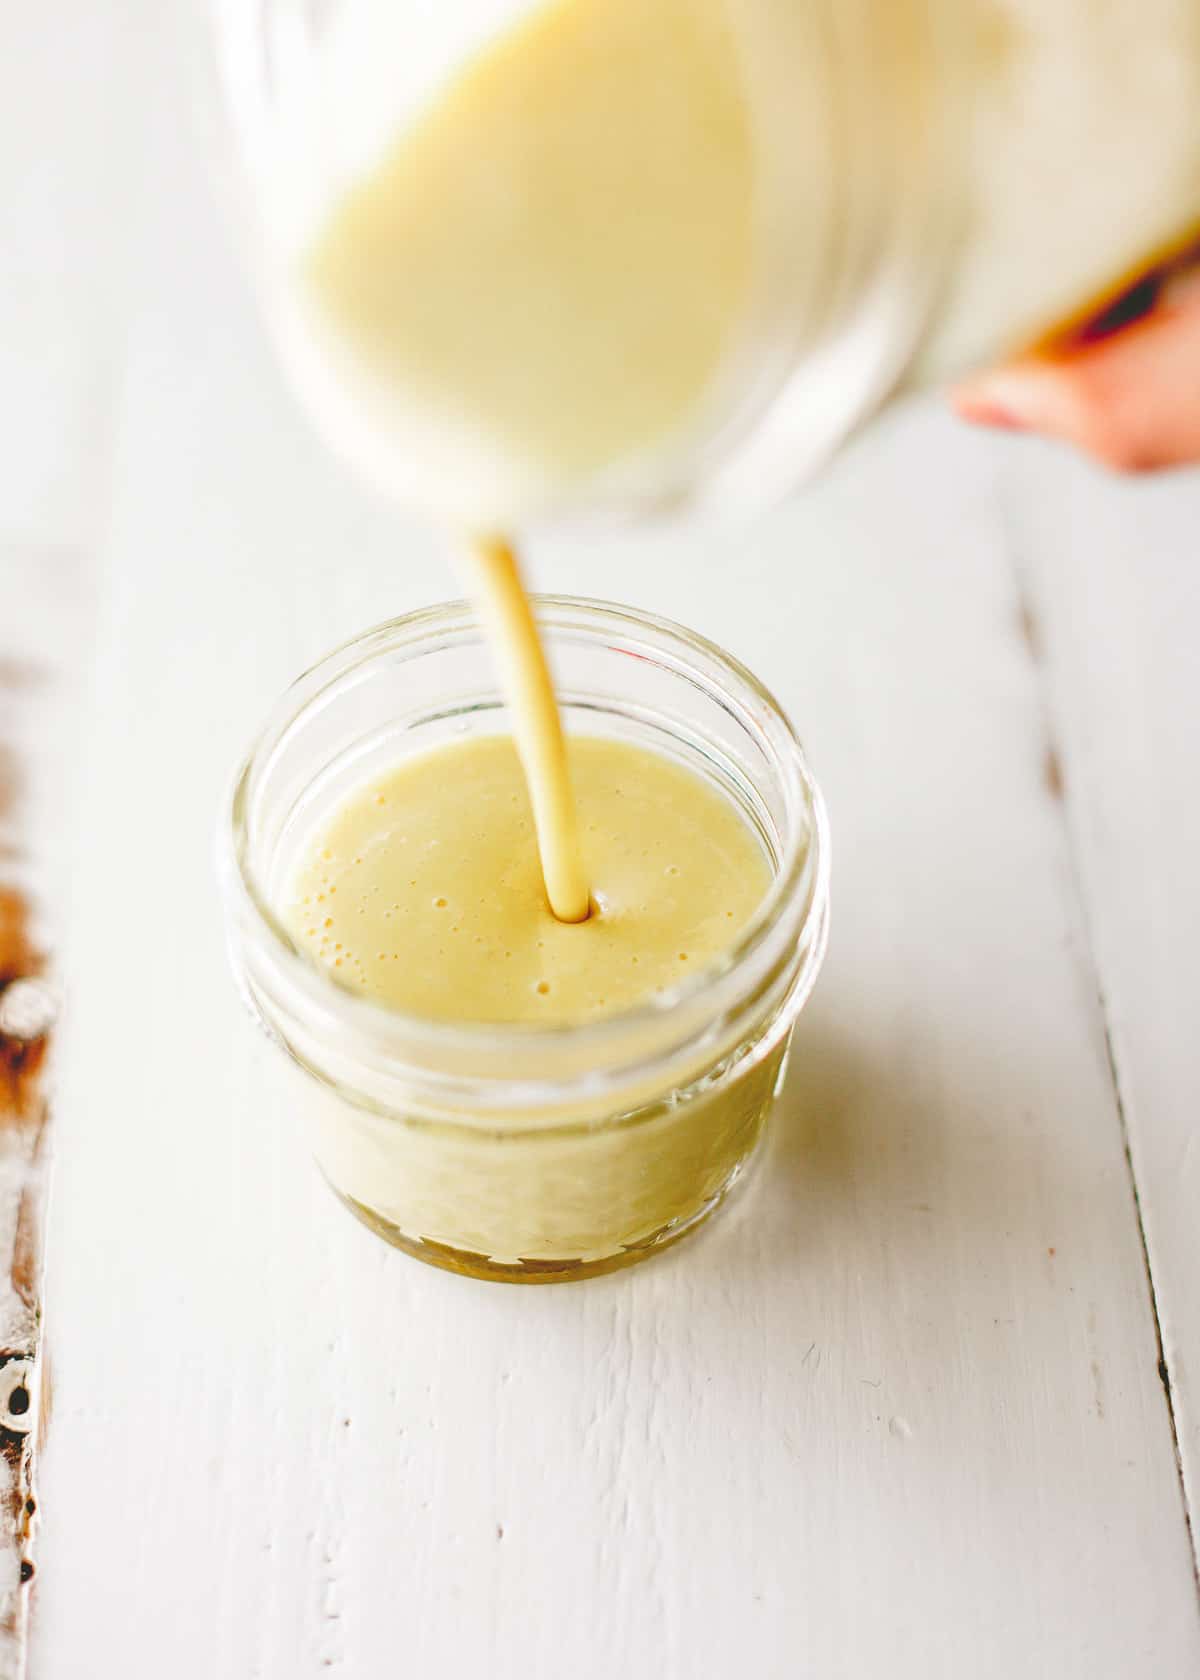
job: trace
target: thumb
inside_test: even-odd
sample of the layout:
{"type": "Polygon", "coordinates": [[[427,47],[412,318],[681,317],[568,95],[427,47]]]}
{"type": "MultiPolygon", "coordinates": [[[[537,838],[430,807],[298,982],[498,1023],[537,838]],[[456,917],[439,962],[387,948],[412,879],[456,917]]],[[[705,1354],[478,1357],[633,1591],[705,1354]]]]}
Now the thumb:
{"type": "Polygon", "coordinates": [[[1114,468],[1133,472],[1200,460],[1200,270],[1193,268],[1173,281],[1151,313],[1110,336],[1054,352],[1034,352],[962,383],[952,396],[960,416],[977,424],[1039,433],[1066,440],[1114,468]]]}

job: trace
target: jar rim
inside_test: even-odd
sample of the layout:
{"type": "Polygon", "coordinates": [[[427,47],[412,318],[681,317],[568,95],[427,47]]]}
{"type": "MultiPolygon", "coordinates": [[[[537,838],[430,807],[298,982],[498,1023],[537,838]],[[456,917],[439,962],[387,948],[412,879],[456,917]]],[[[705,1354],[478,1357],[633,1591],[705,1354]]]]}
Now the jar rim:
{"type": "Polygon", "coordinates": [[[418,656],[448,638],[479,637],[483,634],[470,603],[460,600],[437,603],[382,622],[340,643],[310,666],[285,689],[237,767],[222,812],[218,864],[228,915],[255,940],[274,977],[304,1009],[311,1025],[365,1045],[403,1047],[402,1061],[418,1042],[439,1062],[464,1055],[494,1058],[536,1047],[578,1051],[584,1064],[604,1068],[621,1038],[642,1028],[660,1028],[733,980],[794,920],[793,949],[813,930],[804,997],[820,962],[829,889],[829,830],[825,805],[791,721],[771,692],[740,660],[703,635],[662,616],[601,599],[538,592],[531,599],[543,628],[624,629],[621,650],[638,652],[638,637],[660,638],[655,653],[661,662],[664,641],[674,653],[671,668],[694,679],[704,665],[728,680],[720,685],[721,700],[744,727],[767,737],[770,759],[783,783],[788,820],[778,862],[762,901],[732,944],[661,994],[599,1019],[569,1023],[443,1021],[400,1010],[355,993],[316,966],[286,930],[251,862],[250,804],[255,776],[263,772],[284,736],[342,679],[380,654],[418,656]],[[802,892],[806,900],[798,921],[793,910],[802,892]]]}

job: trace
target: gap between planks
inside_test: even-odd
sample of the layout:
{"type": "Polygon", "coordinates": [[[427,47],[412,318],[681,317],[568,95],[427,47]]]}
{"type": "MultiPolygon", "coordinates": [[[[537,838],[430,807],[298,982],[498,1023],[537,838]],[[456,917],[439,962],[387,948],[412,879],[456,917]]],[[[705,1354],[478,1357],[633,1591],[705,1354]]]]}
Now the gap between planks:
{"type": "Polygon", "coordinates": [[[1058,803],[1065,836],[1071,884],[1079,910],[1088,969],[1094,991],[1127,1172],[1154,1329],[1157,1370],[1164,1395],[1181,1504],[1197,1598],[1200,1605],[1200,1524],[1195,1520],[1183,1460],[1180,1427],[1163,1330],[1158,1291],[1133,1151],[1122,1075],[1100,961],[1094,922],[1072,819],[1069,791],[1069,751],[1060,744],[1059,721],[1045,670],[1047,655],[1018,527],[1005,479],[997,480],[998,521],[1011,566],[1019,625],[1032,667],[1039,710],[1045,737],[1045,782],[1047,794],[1058,803]]]}

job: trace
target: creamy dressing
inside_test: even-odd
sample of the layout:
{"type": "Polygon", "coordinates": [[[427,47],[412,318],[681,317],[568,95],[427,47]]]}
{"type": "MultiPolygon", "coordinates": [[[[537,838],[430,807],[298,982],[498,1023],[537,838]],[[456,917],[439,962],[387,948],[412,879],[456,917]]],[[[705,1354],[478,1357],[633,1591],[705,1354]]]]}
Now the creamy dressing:
{"type": "Polygon", "coordinates": [[[735,943],[766,893],[771,872],[764,849],[733,803],[694,772],[631,742],[593,737],[572,738],[568,761],[578,803],[581,850],[596,909],[580,926],[554,917],[543,889],[532,808],[517,752],[508,737],[486,736],[442,747],[401,762],[353,790],[307,837],[281,909],[296,939],[342,984],[385,1005],[436,1020],[572,1024],[619,1012],[672,989],[735,943]]]}
{"type": "Polygon", "coordinates": [[[529,497],[543,496],[662,446],[694,424],[745,317],[753,272],[754,154],[737,44],[719,0],[557,0],[471,55],[428,108],[399,125],[377,157],[325,208],[299,258],[299,334],[315,334],[331,374],[317,400],[360,410],[361,434],[405,429],[418,416],[422,439],[459,481],[457,517],[510,518],[529,497]]]}

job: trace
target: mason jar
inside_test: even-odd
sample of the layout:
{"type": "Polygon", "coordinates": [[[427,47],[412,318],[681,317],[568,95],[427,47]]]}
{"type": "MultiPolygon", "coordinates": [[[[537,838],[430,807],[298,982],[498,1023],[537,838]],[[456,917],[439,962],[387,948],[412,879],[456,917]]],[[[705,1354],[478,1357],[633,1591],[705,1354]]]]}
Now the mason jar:
{"type": "Polygon", "coordinates": [[[430,1263],[481,1277],[527,1282],[577,1278],[636,1262],[691,1231],[718,1206],[747,1171],[782,1082],[793,1024],[815,981],[825,949],[829,909],[829,835],[822,801],[790,722],[753,674],[712,643],[670,622],[625,608],[561,597],[539,597],[536,602],[568,731],[634,742],[694,771],[736,807],[762,846],[772,877],[761,905],[731,948],[668,990],[625,1012],[579,1025],[445,1023],[388,1009],[344,988],[292,941],[278,909],[304,839],[361,779],[441,743],[508,731],[477,621],[464,603],[436,606],[381,625],[330,654],[287,690],[237,774],[222,836],[222,872],[232,960],[245,1000],[275,1045],[291,1081],[296,1119],[333,1191],[385,1240],[430,1263]]]}

